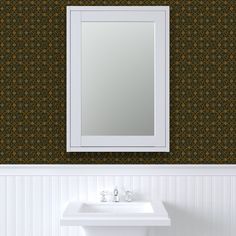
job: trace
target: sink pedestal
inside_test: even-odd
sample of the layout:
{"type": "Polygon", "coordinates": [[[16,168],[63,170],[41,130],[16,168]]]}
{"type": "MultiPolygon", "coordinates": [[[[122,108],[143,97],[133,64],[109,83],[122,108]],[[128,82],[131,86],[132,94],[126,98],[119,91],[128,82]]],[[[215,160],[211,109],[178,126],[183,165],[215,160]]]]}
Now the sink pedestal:
{"type": "Polygon", "coordinates": [[[83,227],[83,228],[85,232],[85,236],[146,236],[148,235],[148,231],[146,227],[83,227]]]}

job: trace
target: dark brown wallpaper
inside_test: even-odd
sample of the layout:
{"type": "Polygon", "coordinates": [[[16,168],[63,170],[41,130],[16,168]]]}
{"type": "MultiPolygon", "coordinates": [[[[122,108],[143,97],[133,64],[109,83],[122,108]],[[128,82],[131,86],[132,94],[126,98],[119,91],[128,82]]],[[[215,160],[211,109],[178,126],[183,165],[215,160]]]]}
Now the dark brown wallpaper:
{"type": "Polygon", "coordinates": [[[236,164],[235,139],[236,112],[235,108],[236,50],[236,0],[207,0],[131,1],[101,1],[29,0],[0,0],[0,164],[41,164],[45,163],[56,164],[68,163],[127,164],[187,164],[232,163],[236,164]],[[66,5],[170,5],[171,9],[171,95],[171,153],[66,153],[66,48],[65,33],[66,5]]]}

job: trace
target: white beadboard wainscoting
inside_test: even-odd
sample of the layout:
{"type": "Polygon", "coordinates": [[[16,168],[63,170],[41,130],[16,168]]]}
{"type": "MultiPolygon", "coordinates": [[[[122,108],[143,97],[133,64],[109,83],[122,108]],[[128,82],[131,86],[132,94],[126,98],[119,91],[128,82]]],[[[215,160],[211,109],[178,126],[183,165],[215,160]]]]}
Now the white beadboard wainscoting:
{"type": "Polygon", "coordinates": [[[104,190],[112,190],[116,185],[121,192],[125,190],[133,190],[135,200],[150,200],[155,201],[159,199],[163,201],[172,221],[171,227],[153,228],[150,233],[151,236],[236,236],[236,165],[230,165],[152,165],[18,165],[0,165],[0,236],[83,236],[83,232],[77,227],[61,227],[59,222],[61,210],[67,201],[77,199],[82,201],[99,200],[99,191],[104,190]]]}

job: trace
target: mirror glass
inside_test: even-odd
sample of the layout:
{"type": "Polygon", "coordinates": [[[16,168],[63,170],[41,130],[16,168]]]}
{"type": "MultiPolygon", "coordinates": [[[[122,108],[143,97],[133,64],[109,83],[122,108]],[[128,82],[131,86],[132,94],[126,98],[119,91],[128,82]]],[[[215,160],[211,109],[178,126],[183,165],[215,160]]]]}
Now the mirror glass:
{"type": "Polygon", "coordinates": [[[81,90],[82,96],[82,127],[82,135],[131,135],[154,135],[154,36],[154,22],[82,22],[82,75],[82,86],[81,90]]]}

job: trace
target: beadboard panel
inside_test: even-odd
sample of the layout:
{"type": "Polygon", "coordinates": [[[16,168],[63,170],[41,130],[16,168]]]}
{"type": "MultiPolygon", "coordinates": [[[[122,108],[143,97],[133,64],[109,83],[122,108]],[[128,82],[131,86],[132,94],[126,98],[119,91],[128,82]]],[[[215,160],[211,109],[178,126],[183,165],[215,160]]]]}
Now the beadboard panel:
{"type": "Polygon", "coordinates": [[[111,191],[116,185],[122,193],[126,189],[132,190],[135,194],[135,199],[140,200],[150,200],[155,201],[159,199],[163,201],[169,213],[172,223],[171,227],[155,228],[151,229],[150,236],[155,236],[159,235],[166,236],[236,236],[236,176],[234,175],[177,175],[142,175],[142,171],[139,175],[60,175],[0,175],[0,236],[84,236],[79,227],[61,227],[59,223],[61,209],[63,208],[67,201],[77,199],[82,201],[89,200],[98,200],[100,190],[107,190],[111,191]]]}

